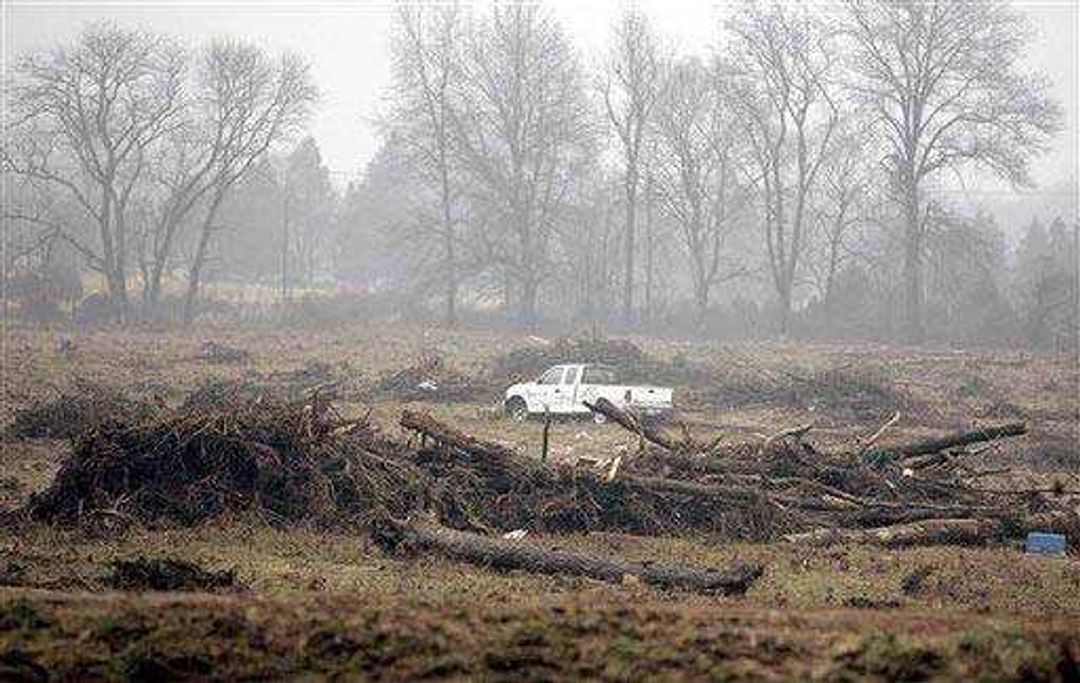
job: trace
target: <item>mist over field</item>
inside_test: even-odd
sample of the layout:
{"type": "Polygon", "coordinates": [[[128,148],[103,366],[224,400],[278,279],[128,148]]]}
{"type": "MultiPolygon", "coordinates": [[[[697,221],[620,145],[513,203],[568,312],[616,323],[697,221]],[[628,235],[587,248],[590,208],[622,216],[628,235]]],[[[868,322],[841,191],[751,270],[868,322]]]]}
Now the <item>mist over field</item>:
{"type": "Polygon", "coordinates": [[[146,320],[192,325],[201,315],[227,320],[297,316],[473,323],[560,333],[593,327],[707,339],[843,339],[1054,349],[1076,348],[1077,123],[1075,5],[994,3],[914,14],[868,6],[782,4],[536,6],[271,4],[266,6],[27,5],[8,8],[4,173],[7,314],[30,319],[146,320]],[[129,71],[108,72],[111,59],[124,61],[129,71]]]}

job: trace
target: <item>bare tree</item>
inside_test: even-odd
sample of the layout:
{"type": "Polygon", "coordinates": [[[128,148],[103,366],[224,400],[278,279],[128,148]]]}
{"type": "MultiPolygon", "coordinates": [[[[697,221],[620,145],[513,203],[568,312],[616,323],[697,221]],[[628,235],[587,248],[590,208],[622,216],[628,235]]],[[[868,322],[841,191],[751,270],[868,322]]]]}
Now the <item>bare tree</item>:
{"type": "Polygon", "coordinates": [[[826,151],[826,160],[820,172],[819,188],[812,200],[810,216],[812,229],[811,242],[805,264],[823,307],[826,325],[831,324],[835,310],[835,288],[837,275],[855,248],[856,229],[868,221],[867,197],[873,177],[866,159],[861,153],[861,131],[851,129],[839,131],[826,151]]]}
{"type": "Polygon", "coordinates": [[[304,124],[317,94],[306,62],[294,55],[286,54],[273,61],[259,46],[223,38],[213,42],[203,55],[200,66],[198,98],[207,116],[215,150],[212,174],[194,257],[190,268],[183,314],[185,325],[194,321],[196,300],[212,237],[216,230],[215,217],[229,191],[274,144],[288,137],[304,124]]]}
{"type": "Polygon", "coordinates": [[[64,231],[73,244],[78,244],[91,266],[103,273],[114,309],[121,318],[126,316],[128,304],[127,269],[129,227],[128,213],[134,190],[145,175],[150,147],[174,127],[183,102],[182,93],[186,60],[183,51],[161,36],[101,23],[88,26],[72,46],[30,55],[16,63],[11,101],[12,115],[4,150],[4,170],[68,194],[96,228],[98,245],[82,243],[64,231]]]}
{"type": "Polygon", "coordinates": [[[620,17],[614,33],[614,41],[605,71],[601,76],[600,88],[608,120],[616,132],[624,166],[625,219],[622,305],[624,322],[630,323],[632,317],[635,262],[636,217],[641,169],[645,143],[656,104],[661,97],[663,81],[663,63],[656,41],[645,16],[640,11],[629,10],[620,17]]]}
{"type": "Polygon", "coordinates": [[[927,203],[921,193],[926,179],[940,172],[969,164],[980,166],[1016,184],[1029,184],[1028,160],[1058,126],[1059,108],[1047,98],[1043,81],[1021,70],[1020,57],[1028,33],[1021,17],[1003,1],[967,2],[932,0],[921,2],[881,2],[877,0],[845,0],[855,52],[855,89],[877,116],[879,136],[885,141],[884,161],[890,169],[904,220],[904,320],[911,342],[923,340],[923,262],[928,223],[927,203]]]}
{"type": "Polygon", "coordinates": [[[552,242],[563,219],[574,178],[588,164],[592,135],[588,123],[577,56],[559,26],[538,7],[515,4],[495,7],[489,17],[471,37],[464,65],[463,106],[454,108],[453,121],[461,160],[476,221],[475,242],[489,264],[506,275],[517,288],[518,313],[528,326],[536,323],[538,294],[542,283],[550,275],[552,242]]]}
{"type": "Polygon", "coordinates": [[[163,138],[161,147],[148,175],[152,187],[148,201],[153,207],[153,214],[144,225],[142,262],[143,276],[143,302],[148,311],[153,311],[160,301],[164,276],[175,254],[182,227],[189,221],[213,186],[216,168],[223,146],[220,136],[223,131],[214,128],[194,102],[189,101],[179,125],[163,138]]]}
{"type": "Polygon", "coordinates": [[[723,269],[725,240],[744,204],[744,194],[737,177],[736,130],[731,111],[726,108],[721,73],[711,73],[698,59],[688,59],[675,65],[656,117],[657,146],[655,189],[662,210],[674,220],[678,227],[678,233],[690,263],[698,325],[703,324],[712,288],[727,279],[745,274],[745,268],[723,269]]]}
{"type": "Polygon", "coordinates": [[[454,215],[455,192],[454,183],[454,140],[451,122],[451,107],[461,76],[458,46],[462,38],[462,20],[457,5],[430,7],[403,4],[398,6],[396,30],[393,37],[395,107],[387,126],[406,142],[419,173],[438,190],[439,215],[435,222],[425,224],[432,236],[442,244],[441,274],[444,282],[445,320],[448,325],[456,324],[457,302],[459,285],[456,225],[458,220],[454,215]]]}
{"type": "Polygon", "coordinates": [[[737,41],[737,55],[741,86],[736,102],[741,112],[759,193],[767,256],[780,307],[780,334],[788,333],[794,290],[806,243],[809,206],[818,181],[818,175],[839,120],[839,110],[830,90],[828,77],[835,64],[834,53],[824,26],[802,10],[750,5],[728,24],[737,41]]]}

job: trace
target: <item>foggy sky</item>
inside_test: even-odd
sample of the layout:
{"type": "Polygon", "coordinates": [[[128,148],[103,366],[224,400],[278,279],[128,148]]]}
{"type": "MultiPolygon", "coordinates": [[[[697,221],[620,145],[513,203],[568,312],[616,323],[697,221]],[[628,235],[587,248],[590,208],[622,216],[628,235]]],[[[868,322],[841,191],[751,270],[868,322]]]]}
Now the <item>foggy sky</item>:
{"type": "MultiPolygon", "coordinates": [[[[241,36],[271,49],[297,51],[311,60],[314,77],[323,93],[310,127],[338,187],[359,176],[379,144],[372,121],[382,110],[389,79],[389,33],[393,5],[387,1],[375,2],[250,0],[229,2],[178,0],[114,0],[103,2],[51,2],[44,0],[20,0],[3,2],[4,68],[14,54],[71,40],[85,21],[106,18],[128,25],[171,34],[194,46],[209,36],[224,34],[241,36]]],[[[1064,127],[1050,154],[1035,161],[1033,169],[1040,192],[1022,199],[1000,182],[965,182],[967,200],[994,203],[1074,204],[1078,171],[1078,49],[1080,13],[1076,0],[1043,0],[1017,4],[1030,18],[1037,40],[1029,49],[1029,62],[1051,80],[1053,95],[1065,109],[1064,127]],[[1069,199],[1062,199],[1065,192],[1074,193],[1069,199]]],[[[659,33],[678,53],[703,52],[717,41],[721,17],[733,3],[686,0],[644,0],[634,3],[651,17],[659,33]]],[[[628,3],[617,0],[545,0],[574,39],[587,66],[598,61],[616,16],[628,3]]]]}

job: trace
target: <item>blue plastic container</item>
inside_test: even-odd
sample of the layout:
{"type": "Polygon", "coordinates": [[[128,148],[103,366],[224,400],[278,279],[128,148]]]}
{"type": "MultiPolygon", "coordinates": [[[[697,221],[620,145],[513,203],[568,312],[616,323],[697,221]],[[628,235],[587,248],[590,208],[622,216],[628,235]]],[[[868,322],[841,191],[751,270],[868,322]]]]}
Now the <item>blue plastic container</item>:
{"type": "Polygon", "coordinates": [[[1038,532],[1032,532],[1028,534],[1026,544],[1026,551],[1028,554],[1051,555],[1065,555],[1067,547],[1066,537],[1061,534],[1038,532]]]}

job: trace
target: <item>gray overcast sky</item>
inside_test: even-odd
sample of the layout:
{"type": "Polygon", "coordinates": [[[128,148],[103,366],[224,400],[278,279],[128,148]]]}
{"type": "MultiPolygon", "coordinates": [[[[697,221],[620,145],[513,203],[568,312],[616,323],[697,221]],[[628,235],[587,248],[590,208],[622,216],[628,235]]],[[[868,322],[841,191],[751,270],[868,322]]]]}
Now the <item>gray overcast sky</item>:
{"type": "MultiPolygon", "coordinates": [[[[194,44],[216,34],[238,34],[272,49],[298,51],[310,59],[323,96],[311,128],[338,183],[360,172],[378,145],[370,120],[379,113],[389,77],[388,38],[392,10],[390,2],[296,1],[275,0],[219,2],[191,0],[113,0],[105,2],[49,2],[41,0],[0,0],[3,4],[5,65],[13,54],[69,40],[87,20],[110,18],[124,24],[170,33],[194,44]]],[[[1066,109],[1066,126],[1053,151],[1035,164],[1036,179],[1043,190],[1076,184],[1077,172],[1078,26],[1078,0],[1043,0],[1017,4],[1029,15],[1037,37],[1029,55],[1031,64],[1052,79],[1053,93],[1066,109]]],[[[641,0],[635,4],[651,16],[661,33],[680,52],[704,51],[716,41],[720,16],[734,3],[703,0],[641,0]]],[[[588,61],[600,54],[615,17],[628,2],[624,0],[545,0],[574,38],[588,61]]]]}

